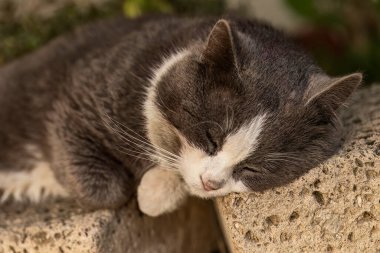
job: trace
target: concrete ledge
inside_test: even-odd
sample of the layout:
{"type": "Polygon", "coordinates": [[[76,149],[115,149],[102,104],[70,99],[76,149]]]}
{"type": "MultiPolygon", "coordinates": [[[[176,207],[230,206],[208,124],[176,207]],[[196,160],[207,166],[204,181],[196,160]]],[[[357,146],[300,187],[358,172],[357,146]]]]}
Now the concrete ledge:
{"type": "Polygon", "coordinates": [[[58,202],[46,204],[39,206],[11,206],[0,207],[0,253],[66,253],[70,252],[77,253],[87,252],[96,253],[141,253],[150,252],[154,253],[199,252],[209,253],[216,252],[224,252],[224,244],[216,220],[212,206],[210,202],[193,199],[185,206],[178,211],[158,218],[152,218],[142,215],[138,210],[136,202],[132,201],[129,205],[117,211],[103,210],[92,212],[86,212],[70,202],[58,202]]]}
{"type": "Polygon", "coordinates": [[[232,252],[380,252],[380,87],[375,86],[359,91],[354,97],[349,109],[341,115],[346,129],[346,141],[344,147],[339,153],[292,184],[262,193],[234,194],[217,200],[217,205],[226,236],[229,242],[232,252]]]}

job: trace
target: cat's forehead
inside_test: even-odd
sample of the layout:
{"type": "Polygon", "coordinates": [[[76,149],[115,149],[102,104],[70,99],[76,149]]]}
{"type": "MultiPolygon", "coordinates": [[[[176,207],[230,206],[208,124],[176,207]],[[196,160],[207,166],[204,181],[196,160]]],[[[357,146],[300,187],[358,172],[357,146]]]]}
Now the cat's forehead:
{"type": "Polygon", "coordinates": [[[266,123],[267,114],[263,113],[256,116],[252,119],[244,124],[236,130],[232,131],[225,136],[224,141],[220,143],[221,147],[214,155],[210,155],[200,147],[195,144],[191,138],[180,133],[182,143],[181,152],[182,156],[195,166],[197,162],[203,162],[205,158],[209,159],[210,165],[222,167],[231,170],[235,168],[235,166],[243,162],[252,155],[258,146],[260,138],[260,135],[266,123]]]}

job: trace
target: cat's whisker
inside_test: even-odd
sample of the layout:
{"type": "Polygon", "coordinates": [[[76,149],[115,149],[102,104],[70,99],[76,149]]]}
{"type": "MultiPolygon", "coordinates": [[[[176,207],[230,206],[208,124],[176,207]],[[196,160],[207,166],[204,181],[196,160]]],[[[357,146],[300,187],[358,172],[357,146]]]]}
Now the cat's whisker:
{"type": "Polygon", "coordinates": [[[277,162],[286,162],[294,164],[296,164],[300,162],[303,162],[303,159],[295,155],[295,154],[291,152],[288,152],[284,153],[271,153],[266,155],[266,161],[277,162]]]}
{"type": "Polygon", "coordinates": [[[129,142],[136,145],[138,147],[144,151],[150,154],[151,155],[159,155],[164,158],[171,161],[176,162],[178,161],[178,159],[171,157],[161,153],[160,151],[152,149],[153,148],[146,147],[137,143],[136,143],[132,140],[131,140],[124,136],[120,136],[128,143],[129,142]]]}
{"type": "MultiPolygon", "coordinates": [[[[148,152],[144,154],[148,156],[148,157],[155,158],[155,160],[151,159],[156,163],[158,162],[156,161],[163,161],[168,164],[170,164],[178,168],[178,161],[172,160],[169,159],[155,153],[148,152]]],[[[140,152],[125,148],[126,147],[120,147],[124,150],[127,150],[131,152],[137,153],[141,153],[140,152]]]]}
{"type": "Polygon", "coordinates": [[[229,130],[232,130],[233,126],[233,124],[235,117],[234,119],[235,116],[233,108],[231,108],[231,113],[232,111],[231,115],[232,114],[230,122],[231,123],[229,127],[229,130]]]}
{"type": "Polygon", "coordinates": [[[265,161],[274,162],[284,162],[295,163],[298,161],[295,161],[287,159],[283,159],[277,158],[279,159],[265,159],[265,161]]]}
{"type": "Polygon", "coordinates": [[[303,161],[303,159],[297,156],[297,154],[290,152],[286,152],[288,153],[271,153],[266,155],[267,157],[276,158],[288,158],[296,160],[303,161]]]}
{"type": "Polygon", "coordinates": [[[229,131],[232,129],[234,118],[234,112],[232,107],[228,105],[226,105],[226,130],[229,131]],[[230,108],[231,110],[231,115],[230,117],[229,110],[230,108]]]}
{"type": "MultiPolygon", "coordinates": [[[[151,149],[153,148],[146,147],[132,140],[137,138],[134,138],[124,131],[112,128],[110,125],[109,127],[113,129],[114,132],[118,133],[121,138],[128,143],[130,143],[134,144],[141,149],[147,153],[149,153],[150,156],[157,155],[157,153],[161,156],[165,157],[163,158],[162,159],[170,160],[170,162],[177,162],[176,159],[167,156],[156,150],[151,149]]],[[[157,162],[156,160],[155,162],[157,162]]]]}
{"type": "Polygon", "coordinates": [[[179,174],[181,173],[177,170],[174,170],[170,168],[165,168],[167,167],[163,168],[160,168],[164,170],[171,171],[172,173],[179,174]]]}
{"type": "Polygon", "coordinates": [[[291,163],[295,165],[298,165],[299,163],[303,163],[307,162],[311,164],[318,161],[316,158],[310,157],[306,160],[304,158],[298,157],[296,153],[290,152],[286,152],[288,153],[273,153],[266,155],[266,157],[265,161],[270,162],[286,162],[291,163]]]}
{"type": "Polygon", "coordinates": [[[129,156],[136,157],[134,158],[146,160],[152,162],[156,163],[154,162],[157,162],[149,158],[143,157],[137,155],[131,154],[131,153],[119,150],[121,153],[126,154],[129,156]]]}
{"type": "Polygon", "coordinates": [[[161,97],[158,92],[154,93],[156,94],[158,98],[161,102],[164,107],[169,111],[175,114],[176,114],[178,113],[169,108],[168,107],[163,101],[161,97]]]}
{"type": "Polygon", "coordinates": [[[298,162],[299,164],[300,160],[289,158],[270,158],[265,160],[272,161],[278,161],[289,162],[293,163],[298,162]]]}
{"type": "MultiPolygon", "coordinates": [[[[180,157],[162,148],[156,146],[150,143],[143,137],[131,129],[119,122],[113,119],[112,119],[107,115],[106,115],[109,119],[111,121],[116,125],[117,125],[118,132],[129,136],[131,138],[155,150],[159,150],[161,153],[165,153],[167,156],[171,156],[172,158],[176,158],[176,159],[180,158],[180,157]],[[122,127],[130,131],[136,135],[134,136],[130,134],[121,128],[122,127]],[[142,138],[144,140],[139,139],[139,138],[142,138]],[[135,136],[138,136],[138,138],[135,136]]],[[[108,125],[111,129],[115,130],[112,126],[108,125]]]]}
{"type": "Polygon", "coordinates": [[[303,161],[302,159],[294,157],[271,157],[268,159],[278,159],[287,160],[291,160],[300,162],[303,161]]]}
{"type": "Polygon", "coordinates": [[[118,145],[119,149],[117,150],[130,151],[128,152],[134,153],[140,155],[144,155],[148,157],[148,158],[152,158],[153,156],[153,154],[149,152],[144,151],[140,151],[129,148],[126,147],[122,145],[118,145]]]}
{"type": "Polygon", "coordinates": [[[229,119],[228,106],[226,105],[225,109],[226,107],[226,129],[229,129],[229,124],[230,126],[229,119]]]}
{"type": "Polygon", "coordinates": [[[159,156],[173,162],[177,162],[177,159],[175,159],[159,152],[159,151],[152,149],[147,148],[149,147],[144,147],[144,146],[131,140],[124,136],[120,136],[127,142],[125,143],[131,143],[135,145],[141,149],[145,152],[152,156],[155,155],[161,155],[159,156]]]}
{"type": "MultiPolygon", "coordinates": [[[[153,151],[148,149],[148,148],[141,145],[139,144],[141,143],[136,143],[132,138],[131,140],[129,135],[127,135],[127,137],[125,132],[113,127],[106,122],[103,123],[106,125],[107,129],[108,128],[119,137],[127,144],[131,144],[130,143],[134,144],[139,148],[144,150],[142,151],[148,151],[150,153],[153,151]]],[[[139,152],[137,151],[136,151],[134,152],[139,152]]],[[[119,146],[121,146],[120,144],[119,146]]]]}
{"type": "MultiPolygon", "coordinates": [[[[126,143],[131,143],[135,145],[151,156],[156,156],[158,155],[161,159],[165,159],[165,161],[177,163],[178,161],[178,159],[171,157],[161,153],[159,150],[156,150],[152,148],[146,147],[130,139],[128,139],[129,136],[122,135],[120,132],[120,134],[122,139],[126,141],[126,143]]],[[[123,148],[125,148],[124,146],[123,148]]]]}
{"type": "Polygon", "coordinates": [[[130,149],[126,148],[127,147],[120,146],[120,147],[119,151],[123,153],[137,158],[146,160],[150,161],[154,163],[157,163],[158,160],[160,160],[164,162],[174,168],[178,168],[178,164],[172,161],[164,159],[164,158],[155,154],[150,153],[145,153],[130,149]],[[143,155],[147,157],[142,157],[143,155]],[[156,159],[153,159],[154,158],[156,159]]]}

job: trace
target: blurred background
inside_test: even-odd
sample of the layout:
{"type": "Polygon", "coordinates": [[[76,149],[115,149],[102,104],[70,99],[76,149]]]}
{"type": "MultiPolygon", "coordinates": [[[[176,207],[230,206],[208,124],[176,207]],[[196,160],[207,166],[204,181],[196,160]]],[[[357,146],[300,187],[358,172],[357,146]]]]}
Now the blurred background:
{"type": "Polygon", "coordinates": [[[356,71],[364,71],[366,84],[380,81],[380,0],[0,0],[0,65],[10,61],[42,45],[54,37],[78,25],[97,19],[117,15],[123,15],[132,18],[149,13],[173,13],[181,15],[198,15],[207,14],[214,15],[231,14],[264,20],[287,32],[313,55],[319,64],[331,75],[338,75],[356,71]]]}

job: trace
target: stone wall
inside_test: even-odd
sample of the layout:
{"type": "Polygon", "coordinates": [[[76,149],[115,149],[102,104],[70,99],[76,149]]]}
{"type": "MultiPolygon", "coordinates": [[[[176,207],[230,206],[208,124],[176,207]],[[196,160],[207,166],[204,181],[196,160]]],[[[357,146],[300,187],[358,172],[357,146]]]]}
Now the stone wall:
{"type": "Polygon", "coordinates": [[[91,212],[86,212],[71,202],[58,202],[45,204],[37,206],[0,206],[0,253],[104,253],[195,253],[206,253],[225,252],[224,244],[215,216],[214,211],[210,202],[193,199],[182,208],[174,213],[157,218],[150,218],[140,213],[134,200],[127,206],[117,211],[103,210],[91,212]]]}

